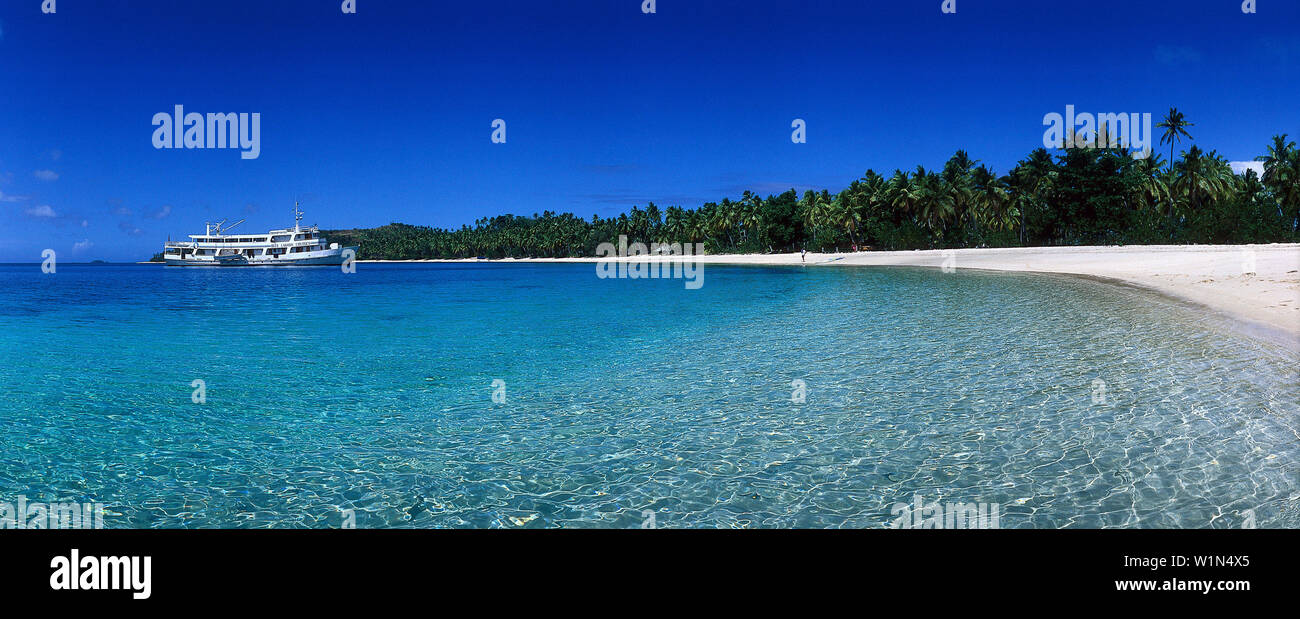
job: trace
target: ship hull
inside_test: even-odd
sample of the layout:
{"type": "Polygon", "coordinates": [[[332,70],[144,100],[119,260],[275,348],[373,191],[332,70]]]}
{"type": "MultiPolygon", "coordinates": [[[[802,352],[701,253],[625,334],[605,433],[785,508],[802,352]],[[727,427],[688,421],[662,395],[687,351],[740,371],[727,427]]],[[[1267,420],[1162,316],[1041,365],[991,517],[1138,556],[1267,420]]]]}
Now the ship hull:
{"type": "Polygon", "coordinates": [[[330,251],[330,255],[320,255],[301,258],[253,259],[235,262],[233,261],[223,262],[213,259],[175,259],[169,258],[164,261],[166,266],[207,267],[284,267],[307,266],[341,266],[345,260],[343,253],[350,249],[354,257],[359,247],[355,246],[330,251]]]}

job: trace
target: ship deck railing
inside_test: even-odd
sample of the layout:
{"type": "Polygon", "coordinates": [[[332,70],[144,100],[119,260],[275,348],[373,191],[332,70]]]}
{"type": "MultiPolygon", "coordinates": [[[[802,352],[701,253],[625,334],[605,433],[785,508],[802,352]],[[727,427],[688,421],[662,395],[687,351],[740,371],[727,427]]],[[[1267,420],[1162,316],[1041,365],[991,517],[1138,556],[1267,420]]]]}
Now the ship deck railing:
{"type": "Polygon", "coordinates": [[[322,239],[305,239],[296,241],[276,242],[247,242],[237,243],[215,242],[169,242],[165,243],[165,248],[232,248],[228,246],[233,244],[241,247],[254,248],[287,248],[319,243],[322,239]]]}

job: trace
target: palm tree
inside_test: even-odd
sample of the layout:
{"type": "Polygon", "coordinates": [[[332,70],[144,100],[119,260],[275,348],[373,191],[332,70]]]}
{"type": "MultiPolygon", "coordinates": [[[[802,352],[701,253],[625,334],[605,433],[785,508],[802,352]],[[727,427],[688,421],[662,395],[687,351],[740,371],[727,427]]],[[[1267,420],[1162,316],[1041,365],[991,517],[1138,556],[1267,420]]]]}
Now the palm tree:
{"type": "Polygon", "coordinates": [[[1268,147],[1268,155],[1255,157],[1255,161],[1264,162],[1265,173],[1261,180],[1268,182],[1274,182],[1278,179],[1278,175],[1283,175],[1290,171],[1286,169],[1293,163],[1296,145],[1296,141],[1287,141],[1288,134],[1274,136],[1272,145],[1268,147]]]}
{"type": "Polygon", "coordinates": [[[630,240],[634,242],[638,241],[645,242],[651,240],[648,238],[649,228],[649,221],[646,215],[646,211],[642,211],[639,207],[634,205],[628,215],[628,227],[630,240]]]}
{"type": "Polygon", "coordinates": [[[645,214],[648,240],[655,241],[660,240],[659,236],[662,216],[660,209],[652,202],[649,202],[645,214]]]}
{"type": "Polygon", "coordinates": [[[705,220],[698,210],[689,210],[687,213],[687,219],[686,228],[689,239],[691,243],[704,242],[707,237],[705,220]]]}
{"type": "Polygon", "coordinates": [[[975,169],[971,176],[971,181],[973,189],[972,212],[972,221],[977,225],[986,225],[994,230],[1004,230],[1009,228],[1012,224],[1007,217],[1010,201],[1004,180],[997,177],[987,166],[982,165],[975,169]]]}
{"type": "Polygon", "coordinates": [[[621,213],[617,219],[616,225],[617,233],[620,235],[628,235],[630,231],[629,223],[629,219],[626,213],[621,213]]]}
{"type": "MultiPolygon", "coordinates": [[[[884,207],[887,206],[888,186],[887,180],[875,171],[868,169],[858,183],[858,190],[860,195],[856,204],[861,219],[859,225],[868,224],[879,221],[884,207]]],[[[864,243],[871,242],[866,237],[864,233],[864,243]]]]}
{"type": "Polygon", "coordinates": [[[684,211],[681,207],[675,206],[671,206],[666,209],[665,214],[664,223],[662,229],[664,238],[660,240],[665,240],[670,243],[675,242],[686,242],[687,228],[687,223],[684,211]]]}
{"type": "Polygon", "coordinates": [[[911,216],[915,209],[920,195],[917,187],[909,177],[907,173],[897,169],[888,183],[886,191],[887,202],[899,217],[895,218],[901,220],[911,216]]]}
{"type": "Polygon", "coordinates": [[[964,226],[977,223],[974,219],[976,214],[972,212],[975,200],[975,192],[972,180],[972,170],[978,161],[972,160],[964,150],[958,150],[946,163],[942,172],[942,180],[951,195],[952,204],[954,212],[953,219],[960,224],[964,226]]]}
{"type": "MultiPolygon", "coordinates": [[[[1206,202],[1220,197],[1232,181],[1231,172],[1224,160],[1212,152],[1207,154],[1200,150],[1198,146],[1193,145],[1176,168],[1179,174],[1174,181],[1172,189],[1175,195],[1184,196],[1186,206],[1194,212],[1200,209],[1206,202]]],[[[1175,200],[1171,200],[1171,230],[1175,223],[1172,219],[1172,205],[1175,200]]]]}
{"type": "Polygon", "coordinates": [[[751,229],[756,233],[761,224],[763,199],[750,191],[746,190],[743,194],[742,199],[739,203],[738,212],[739,216],[738,220],[742,228],[742,239],[747,240],[756,235],[750,233],[751,229]]]}
{"type": "Polygon", "coordinates": [[[855,247],[857,244],[855,234],[861,222],[861,214],[847,195],[842,194],[835,199],[830,208],[833,220],[848,233],[851,242],[855,247]]]}
{"type": "Polygon", "coordinates": [[[1175,143],[1179,141],[1180,137],[1186,137],[1189,141],[1194,139],[1186,130],[1187,127],[1195,126],[1194,124],[1186,121],[1183,114],[1175,108],[1171,108],[1166,116],[1156,127],[1166,129],[1159,143],[1163,144],[1169,142],[1171,151],[1170,166],[1171,170],[1173,169],[1174,159],[1174,149],[1175,143]]]}
{"type": "Polygon", "coordinates": [[[1153,154],[1147,158],[1135,160],[1135,166],[1142,179],[1137,188],[1137,200],[1141,205],[1159,212],[1160,204],[1171,199],[1172,195],[1169,184],[1161,169],[1163,165],[1159,160],[1159,155],[1153,154]]]}
{"type": "Polygon", "coordinates": [[[805,231],[810,232],[812,236],[813,246],[816,247],[816,236],[818,221],[814,206],[816,200],[816,196],[814,192],[810,190],[806,190],[804,194],[798,201],[796,209],[796,215],[804,226],[805,231]]]}
{"type": "Polygon", "coordinates": [[[833,217],[836,209],[835,203],[835,199],[830,196],[828,190],[823,190],[816,195],[813,204],[814,215],[818,225],[835,224],[833,217]]]}
{"type": "Polygon", "coordinates": [[[1233,190],[1249,208],[1244,215],[1248,216],[1258,213],[1257,205],[1261,199],[1265,189],[1260,177],[1254,170],[1248,169],[1245,174],[1236,178],[1236,186],[1233,190]]]}
{"type": "Polygon", "coordinates": [[[1287,140],[1288,135],[1273,136],[1273,143],[1268,149],[1268,156],[1255,157],[1257,161],[1263,161],[1265,170],[1260,180],[1273,191],[1286,218],[1289,230],[1295,230],[1296,220],[1300,218],[1300,150],[1296,150],[1296,142],[1287,140]]]}
{"type": "Polygon", "coordinates": [[[1036,208],[1045,201],[1045,197],[1051,190],[1057,177],[1057,166],[1046,149],[1041,147],[1034,150],[1027,159],[1019,162],[1011,174],[1013,184],[1017,189],[1017,209],[1020,215],[1020,239],[1022,246],[1028,243],[1026,227],[1027,212],[1031,207],[1036,208]]]}
{"type": "Polygon", "coordinates": [[[803,196],[799,199],[796,209],[796,215],[804,226],[805,231],[811,234],[812,247],[816,250],[817,244],[818,229],[825,223],[826,214],[825,209],[816,193],[811,190],[806,190],[803,196]]]}
{"type": "Polygon", "coordinates": [[[913,183],[917,185],[916,217],[918,222],[928,228],[936,235],[940,234],[947,222],[951,220],[955,214],[954,198],[938,174],[926,171],[922,166],[918,166],[913,175],[913,183]]]}
{"type": "Polygon", "coordinates": [[[738,211],[735,203],[731,202],[728,198],[724,198],[721,203],[717,205],[713,212],[712,225],[715,234],[726,234],[728,248],[735,245],[732,233],[736,226],[738,219],[738,211]]]}

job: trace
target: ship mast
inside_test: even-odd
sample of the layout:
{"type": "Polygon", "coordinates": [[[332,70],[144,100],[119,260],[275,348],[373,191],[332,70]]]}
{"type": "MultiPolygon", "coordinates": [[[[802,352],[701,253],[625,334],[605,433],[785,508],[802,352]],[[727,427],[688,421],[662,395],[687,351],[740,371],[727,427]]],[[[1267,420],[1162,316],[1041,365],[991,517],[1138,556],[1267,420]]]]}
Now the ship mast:
{"type": "Polygon", "coordinates": [[[205,229],[205,236],[220,236],[247,220],[241,219],[228,226],[225,225],[227,218],[215,223],[206,222],[205,229]]]}
{"type": "Polygon", "coordinates": [[[294,211],[295,219],[295,227],[294,229],[295,233],[300,231],[300,224],[302,217],[302,213],[299,208],[299,203],[295,201],[294,211]]]}

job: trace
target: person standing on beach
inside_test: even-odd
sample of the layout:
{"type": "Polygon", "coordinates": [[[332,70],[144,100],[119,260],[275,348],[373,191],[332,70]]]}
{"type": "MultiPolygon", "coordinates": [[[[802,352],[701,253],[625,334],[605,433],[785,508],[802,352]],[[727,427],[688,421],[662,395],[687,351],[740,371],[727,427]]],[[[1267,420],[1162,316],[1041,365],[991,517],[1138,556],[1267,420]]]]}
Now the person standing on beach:
{"type": "Polygon", "coordinates": [[[804,249],[801,249],[801,262],[806,263],[806,248],[802,248],[804,249]]]}

